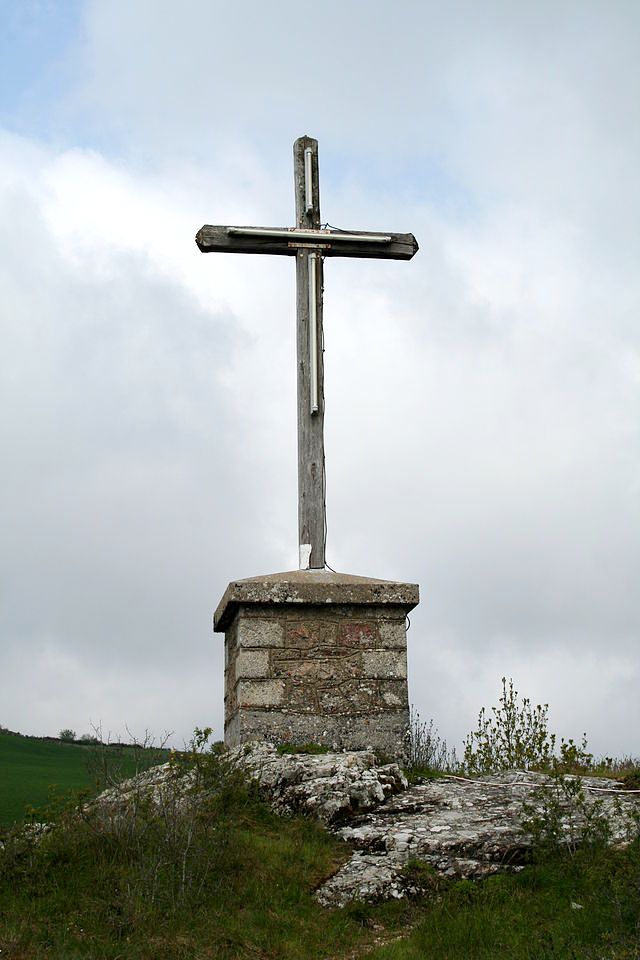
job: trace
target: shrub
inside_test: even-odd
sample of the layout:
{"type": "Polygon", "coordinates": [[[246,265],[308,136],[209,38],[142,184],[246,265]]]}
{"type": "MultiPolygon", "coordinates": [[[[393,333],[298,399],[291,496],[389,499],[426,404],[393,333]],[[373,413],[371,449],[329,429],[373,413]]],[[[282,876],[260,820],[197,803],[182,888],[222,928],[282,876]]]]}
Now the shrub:
{"type": "Polygon", "coordinates": [[[530,700],[524,697],[518,703],[518,691],[514,689],[513,680],[502,677],[502,695],[499,699],[499,706],[491,708],[490,714],[483,707],[479,713],[477,729],[469,734],[464,743],[464,767],[470,773],[487,773],[513,769],[535,769],[545,771],[555,769],[567,772],[584,773],[593,767],[593,755],[587,751],[586,734],[578,745],[572,738],[560,740],[559,755],[556,751],[557,736],[548,730],[548,704],[532,705],[530,700]]]}
{"type": "Polygon", "coordinates": [[[604,848],[611,838],[611,823],[603,808],[605,803],[599,798],[587,798],[580,776],[568,776],[556,766],[547,782],[540,785],[523,805],[522,829],[531,837],[536,858],[542,860],[560,854],[574,857],[580,848],[604,848]]]}
{"type": "Polygon", "coordinates": [[[70,728],[65,728],[59,731],[59,740],[66,742],[75,742],[76,738],[76,732],[70,728]]]}
{"type": "Polygon", "coordinates": [[[100,742],[97,737],[93,734],[85,733],[80,736],[79,741],[80,743],[90,745],[98,745],[100,742]]]}
{"type": "Polygon", "coordinates": [[[455,748],[449,748],[445,740],[441,738],[432,718],[428,723],[421,720],[418,712],[412,705],[410,715],[410,722],[406,737],[407,770],[411,777],[426,776],[435,773],[452,773],[460,770],[460,764],[457,758],[455,748]]]}
{"type": "Polygon", "coordinates": [[[121,782],[151,767],[166,762],[168,755],[167,742],[172,733],[166,731],[159,745],[147,729],[140,740],[126,727],[130,739],[129,743],[112,741],[110,733],[103,734],[102,725],[93,726],[93,734],[84,734],[80,740],[93,748],[87,752],[86,764],[87,770],[98,791],[115,786],[121,782]]]}

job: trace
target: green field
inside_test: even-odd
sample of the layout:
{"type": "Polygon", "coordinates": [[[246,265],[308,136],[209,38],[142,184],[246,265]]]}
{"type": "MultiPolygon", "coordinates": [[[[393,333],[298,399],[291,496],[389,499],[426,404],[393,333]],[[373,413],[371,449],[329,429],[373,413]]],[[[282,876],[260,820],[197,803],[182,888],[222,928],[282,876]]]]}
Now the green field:
{"type": "MultiPolygon", "coordinates": [[[[140,766],[140,751],[133,748],[107,747],[22,736],[0,730],[0,827],[5,827],[22,820],[28,807],[40,808],[48,803],[52,787],[58,795],[77,790],[96,790],[96,776],[107,762],[113,767],[118,765],[123,776],[132,776],[140,766]]],[[[163,753],[150,750],[145,767],[154,762],[162,762],[163,753]]]]}

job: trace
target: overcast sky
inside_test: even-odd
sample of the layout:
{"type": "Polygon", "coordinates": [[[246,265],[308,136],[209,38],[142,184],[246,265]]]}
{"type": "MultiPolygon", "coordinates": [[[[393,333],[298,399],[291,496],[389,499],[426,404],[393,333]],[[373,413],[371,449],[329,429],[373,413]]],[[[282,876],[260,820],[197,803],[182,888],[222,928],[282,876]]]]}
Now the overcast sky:
{"type": "Polygon", "coordinates": [[[0,0],[0,275],[2,332],[0,358],[0,724],[26,733],[55,735],[61,729],[173,733],[179,745],[198,724],[222,736],[222,636],[212,634],[211,615],[228,581],[297,566],[294,267],[289,258],[202,256],[192,240],[202,223],[293,224],[292,142],[303,133],[319,138],[322,218],[342,227],[415,233],[421,249],[411,263],[335,260],[326,263],[325,330],[328,563],[340,571],[420,583],[421,599],[409,630],[411,701],[453,743],[474,727],[479,707],[496,703],[503,674],[534,701],[549,702],[551,725],[567,737],[586,733],[595,752],[640,755],[640,186],[640,8],[634,0],[436,3],[429,0],[324,0],[322,4],[256,0],[0,0]]]}

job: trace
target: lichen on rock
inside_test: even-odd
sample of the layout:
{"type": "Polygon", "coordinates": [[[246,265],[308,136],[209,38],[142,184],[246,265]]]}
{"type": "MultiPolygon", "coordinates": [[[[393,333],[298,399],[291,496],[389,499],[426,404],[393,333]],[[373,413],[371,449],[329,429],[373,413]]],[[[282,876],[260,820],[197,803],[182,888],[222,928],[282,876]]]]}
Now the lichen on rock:
{"type": "Polygon", "coordinates": [[[318,754],[280,754],[272,744],[256,743],[232,749],[228,755],[254,778],[276,811],[280,813],[301,813],[314,816],[327,824],[333,824],[372,809],[389,797],[407,788],[407,779],[396,763],[380,765],[373,750],[318,754]]]}
{"type": "MultiPolygon", "coordinates": [[[[603,826],[607,843],[624,843],[640,824],[640,794],[626,793],[617,781],[598,778],[552,778],[538,773],[514,771],[472,779],[448,775],[409,786],[398,764],[380,764],[372,750],[318,753],[282,753],[272,744],[258,742],[234,748],[224,753],[224,764],[251,777],[274,810],[281,815],[300,814],[315,817],[353,848],[350,858],[314,894],[320,904],[328,907],[343,906],[353,900],[373,901],[401,897],[416,891],[407,864],[421,862],[444,878],[480,878],[494,873],[520,870],[532,857],[532,836],[523,826],[526,808],[531,815],[549,816],[549,798],[555,798],[556,835],[560,843],[573,843],[593,823],[603,826]]],[[[141,801],[155,806],[173,803],[176,809],[198,802],[197,773],[167,764],[150,770],[101,795],[94,803],[102,805],[105,817],[117,819],[126,808],[141,801]]]]}

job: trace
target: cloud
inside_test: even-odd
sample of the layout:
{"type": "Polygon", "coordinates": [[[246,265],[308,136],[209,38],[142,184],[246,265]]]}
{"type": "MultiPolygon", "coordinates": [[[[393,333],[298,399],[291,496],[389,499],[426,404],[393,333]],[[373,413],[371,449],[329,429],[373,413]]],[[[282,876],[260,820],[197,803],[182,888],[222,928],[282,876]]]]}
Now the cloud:
{"type": "MultiPolygon", "coordinates": [[[[224,383],[239,343],[228,312],[202,308],[184,283],[178,262],[172,271],[138,240],[141,231],[163,199],[159,188],[144,188],[91,154],[56,155],[12,138],[5,155],[2,227],[5,365],[1,425],[6,464],[1,481],[6,512],[2,551],[3,635],[8,650],[18,648],[37,664],[46,648],[45,662],[73,660],[68,683],[82,669],[91,690],[98,674],[126,664],[131,674],[164,672],[164,683],[171,684],[176,658],[192,663],[211,652],[210,618],[214,586],[218,590],[227,571],[216,570],[215,553],[220,543],[233,543],[233,518],[248,501],[243,466],[235,456],[230,410],[235,403],[224,383]],[[212,511],[212,502],[231,504],[229,510],[212,511]]],[[[74,687],[64,684],[58,691],[63,702],[74,687]]],[[[9,689],[4,703],[9,709],[16,692],[9,689]]],[[[28,704],[34,727],[39,707],[28,704]]],[[[166,207],[168,236],[175,226],[166,207]]],[[[248,518],[254,513],[250,504],[241,509],[248,518]]]]}
{"type": "Polygon", "coordinates": [[[296,533],[294,280],[287,258],[201,256],[192,239],[201,223],[292,223],[291,140],[305,131],[320,137],[323,215],[343,227],[413,230],[422,247],[411,264],[332,260],[326,264],[325,308],[329,562],[338,569],[421,582],[423,601],[411,618],[411,693],[423,716],[433,715],[444,734],[456,739],[472,726],[480,706],[498,698],[500,675],[513,675],[522,694],[547,701],[567,736],[587,728],[605,752],[637,751],[637,675],[640,455],[636,410],[639,386],[637,128],[631,123],[640,77],[633,50],[638,17],[634,7],[591,4],[427,4],[327,3],[313,13],[313,30],[294,4],[238,3],[226,8],[194,0],[186,6],[142,3],[86,4],[64,102],[50,107],[66,124],[58,146],[5,134],[2,139],[0,270],[7,309],[0,428],[10,466],[1,479],[9,520],[2,558],[3,632],[7,646],[5,709],[26,729],[86,728],[89,716],[115,728],[120,718],[187,736],[191,725],[222,721],[220,639],[210,635],[210,615],[228,579],[294,566],[296,533]]]}

